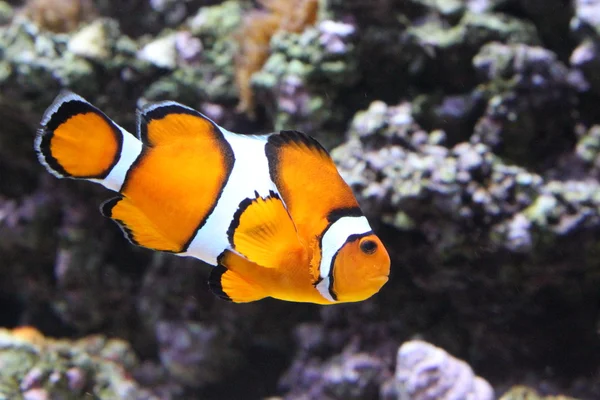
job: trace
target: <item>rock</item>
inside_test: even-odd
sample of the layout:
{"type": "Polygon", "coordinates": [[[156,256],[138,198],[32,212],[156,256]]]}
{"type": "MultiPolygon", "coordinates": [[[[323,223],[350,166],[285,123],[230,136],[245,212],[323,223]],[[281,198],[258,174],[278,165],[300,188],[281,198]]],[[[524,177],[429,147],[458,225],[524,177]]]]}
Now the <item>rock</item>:
{"type": "MultiPolygon", "coordinates": [[[[98,12],[87,25],[76,26],[87,19],[48,15],[52,4],[77,5],[78,1],[44,0],[46,14],[32,21],[21,16],[22,0],[0,1],[0,281],[0,326],[34,325],[50,337],[86,337],[85,351],[74,338],[44,353],[46,337],[31,336],[26,344],[10,346],[18,356],[0,370],[19,379],[0,379],[0,397],[78,398],[87,391],[101,398],[223,398],[264,398],[275,395],[309,398],[398,398],[391,375],[399,342],[418,334],[455,355],[468,355],[471,366],[491,381],[499,392],[522,379],[541,395],[561,393],[583,399],[598,399],[598,245],[599,213],[598,106],[599,82],[597,2],[552,0],[442,0],[320,0],[316,23],[266,39],[268,60],[251,81],[258,95],[255,121],[237,112],[238,92],[235,84],[238,29],[249,11],[262,6],[239,0],[139,1],[123,2],[95,1],[98,12]],[[205,286],[209,267],[193,259],[179,258],[131,246],[115,225],[101,217],[96,207],[109,196],[104,189],[72,180],[58,181],[46,173],[33,156],[32,141],[42,112],[63,87],[81,94],[130,131],[135,131],[135,109],[148,101],[174,100],[196,108],[231,131],[248,133],[297,128],[317,137],[329,149],[371,223],[393,257],[391,281],[370,301],[327,308],[267,300],[246,305],[217,302],[205,286]],[[144,45],[169,37],[157,65],[137,57],[144,45]],[[128,342],[91,339],[90,331],[117,336],[128,342]]],[[[284,0],[269,0],[266,5],[289,4],[284,0]]]]}
{"type": "Polygon", "coordinates": [[[147,61],[160,68],[173,69],[176,67],[177,63],[176,36],[172,34],[154,40],[146,45],[139,51],[138,56],[141,59],[147,61]]]}
{"type": "Polygon", "coordinates": [[[404,20],[405,25],[397,29],[373,26],[365,30],[358,45],[360,60],[368,60],[361,64],[366,90],[376,90],[376,99],[397,102],[401,94],[414,87],[420,88],[418,92],[444,91],[452,94],[463,93],[478,84],[472,65],[472,59],[484,44],[494,41],[506,43],[524,43],[533,45],[540,44],[535,26],[502,13],[478,13],[466,12],[457,20],[441,18],[439,13],[432,12],[418,17],[407,16],[404,20]]]}
{"type": "Polygon", "coordinates": [[[578,93],[587,89],[588,84],[579,73],[570,70],[558,60],[555,54],[543,48],[527,46],[521,44],[509,45],[490,43],[482,48],[480,52],[473,60],[473,64],[485,83],[483,88],[489,100],[484,114],[476,123],[471,141],[475,143],[484,143],[504,157],[527,166],[539,166],[552,161],[562,149],[573,145],[575,138],[573,128],[576,115],[573,110],[577,107],[578,93]],[[547,115],[554,115],[551,121],[547,120],[547,115]]]}
{"type": "Polygon", "coordinates": [[[536,390],[523,386],[515,386],[510,388],[508,392],[504,394],[500,397],[500,400],[576,400],[575,398],[566,396],[558,395],[546,395],[548,396],[540,395],[536,390]]]}
{"type": "Polygon", "coordinates": [[[218,326],[189,321],[185,322],[179,322],[159,321],[156,327],[156,335],[160,351],[159,355],[162,363],[174,379],[185,384],[186,386],[197,387],[213,384],[220,381],[237,367],[236,359],[240,358],[235,349],[230,349],[228,341],[218,326]]]}
{"type": "Polygon", "coordinates": [[[344,353],[329,360],[320,366],[315,362],[296,370],[292,366],[294,376],[288,375],[285,384],[292,386],[293,390],[287,393],[283,398],[287,400],[316,399],[338,399],[359,400],[376,398],[379,391],[379,386],[387,375],[385,365],[379,358],[363,353],[349,354],[344,353]]]}
{"type": "Polygon", "coordinates": [[[341,116],[336,109],[336,103],[343,90],[355,84],[358,78],[357,64],[353,61],[356,49],[356,31],[353,24],[324,20],[315,27],[309,27],[301,33],[283,32],[276,33],[271,41],[270,55],[261,70],[252,76],[252,87],[259,102],[265,105],[269,114],[273,116],[275,130],[286,129],[295,129],[313,134],[328,147],[339,143],[341,138],[330,127],[338,126],[341,116]]]}
{"type": "Polygon", "coordinates": [[[473,370],[464,361],[454,358],[442,349],[422,341],[414,340],[405,343],[399,348],[395,376],[396,390],[398,394],[398,399],[407,400],[448,400],[453,399],[490,400],[494,399],[494,391],[487,381],[474,375],[473,370]]]}
{"type": "Polygon", "coordinates": [[[582,35],[584,35],[589,32],[597,36],[600,34],[600,2],[596,0],[575,0],[574,2],[575,14],[570,24],[573,31],[582,35]]]}
{"type": "Polygon", "coordinates": [[[98,61],[104,60],[111,56],[114,44],[119,34],[119,28],[115,21],[109,20],[98,20],[84,27],[70,38],[67,44],[67,49],[72,53],[78,56],[98,61]]]}
{"type": "MultiPolygon", "coordinates": [[[[144,89],[143,97],[146,101],[169,100],[176,100],[192,106],[202,101],[225,103],[232,103],[237,101],[238,96],[234,81],[234,57],[237,51],[236,43],[231,37],[241,24],[242,14],[242,9],[238,1],[226,1],[221,4],[198,9],[196,14],[188,18],[181,30],[174,34],[174,49],[169,49],[169,59],[162,63],[166,65],[178,64],[176,70],[152,82],[144,89]]],[[[231,119],[227,119],[227,123],[231,123],[231,119]]],[[[172,31],[166,35],[172,35],[172,31]]],[[[169,42],[164,44],[170,46],[169,42]]]]}
{"type": "Polygon", "coordinates": [[[576,156],[586,167],[590,169],[590,175],[593,177],[600,177],[600,126],[594,125],[588,130],[582,133],[579,138],[575,150],[576,156]]]}
{"type": "Polygon", "coordinates": [[[462,219],[468,224],[472,218],[478,218],[484,224],[493,225],[506,217],[511,218],[515,210],[522,210],[531,203],[542,180],[522,169],[503,165],[486,146],[460,143],[449,149],[442,146],[444,135],[424,132],[410,117],[411,107],[406,104],[390,108],[382,103],[373,103],[366,112],[357,114],[350,129],[351,139],[347,144],[334,150],[331,154],[339,164],[343,176],[361,196],[363,206],[368,210],[378,208],[397,210],[395,215],[385,215],[385,220],[401,229],[411,229],[416,220],[423,229],[423,233],[438,245],[442,245],[440,238],[452,239],[448,246],[456,245],[462,236],[456,231],[455,218],[462,219]],[[433,210],[424,211],[420,205],[424,202],[436,209],[436,224],[440,228],[442,214],[453,221],[448,229],[453,229],[455,234],[447,236],[436,229],[429,231],[419,216],[422,211],[428,214],[433,210]],[[514,195],[517,203],[508,204],[507,199],[514,195]],[[510,195],[515,189],[519,193],[510,195]],[[369,121],[368,126],[362,121],[369,121]]]}
{"type": "Polygon", "coordinates": [[[39,28],[59,33],[72,31],[78,27],[81,23],[91,21],[96,17],[97,13],[94,2],[90,0],[57,1],[55,0],[28,0],[22,10],[23,15],[32,20],[39,28]]]}
{"type": "Polygon", "coordinates": [[[60,398],[78,398],[86,394],[100,398],[123,399],[144,399],[153,400],[158,398],[131,380],[129,375],[137,363],[137,358],[128,344],[117,340],[109,340],[100,336],[93,336],[75,341],[48,339],[32,328],[21,328],[12,331],[0,328],[0,398],[18,398],[22,395],[25,400],[40,400],[60,398]]]}
{"type": "Polygon", "coordinates": [[[14,16],[14,10],[11,6],[10,4],[5,1],[0,1],[0,25],[4,25],[9,23],[12,19],[14,16]]]}

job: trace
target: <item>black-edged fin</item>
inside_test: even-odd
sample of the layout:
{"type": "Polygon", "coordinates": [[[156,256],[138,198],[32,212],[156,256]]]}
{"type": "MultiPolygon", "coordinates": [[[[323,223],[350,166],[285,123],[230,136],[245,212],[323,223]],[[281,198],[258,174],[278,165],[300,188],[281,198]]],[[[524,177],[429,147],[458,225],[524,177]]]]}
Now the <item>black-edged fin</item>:
{"type": "Polygon", "coordinates": [[[302,248],[296,229],[279,195],[271,191],[267,197],[260,197],[257,192],[255,199],[245,199],[240,205],[234,216],[228,231],[229,240],[234,250],[251,261],[266,268],[277,268],[289,254],[302,248]]]}
{"type": "Polygon", "coordinates": [[[206,136],[213,137],[219,128],[214,122],[196,110],[172,101],[159,102],[161,103],[150,104],[137,111],[137,118],[138,138],[147,145],[152,147],[183,140],[190,140],[194,138],[202,138],[206,136]]]}
{"type": "MultiPolygon", "coordinates": [[[[259,300],[263,298],[267,297],[266,293],[258,286],[244,279],[238,274],[229,270],[221,265],[219,265],[211,271],[208,282],[210,290],[218,297],[224,300],[239,303],[245,303],[259,300]]],[[[235,258],[240,256],[233,255],[235,258]]]]}
{"type": "Polygon", "coordinates": [[[123,231],[126,238],[133,244],[155,250],[169,252],[180,252],[180,246],[167,238],[160,232],[147,216],[128,199],[121,197],[117,197],[108,200],[103,203],[100,208],[101,213],[106,217],[113,219],[123,231]]]}
{"type": "Polygon", "coordinates": [[[120,159],[123,143],[123,133],[119,127],[97,108],[80,96],[68,91],[62,91],[44,113],[35,141],[34,146],[40,161],[50,173],[60,178],[66,177],[81,179],[104,179],[120,159]]]}
{"type": "Polygon", "coordinates": [[[305,134],[294,131],[283,131],[269,136],[265,149],[269,165],[271,178],[276,185],[299,232],[301,237],[306,237],[318,235],[329,225],[328,217],[332,210],[357,208],[358,204],[350,188],[339,174],[333,161],[327,152],[316,140],[305,134]]]}
{"type": "Polygon", "coordinates": [[[282,130],[277,134],[269,136],[268,143],[275,148],[279,148],[291,145],[304,148],[310,152],[315,156],[325,157],[323,158],[331,159],[330,155],[324,147],[314,138],[302,132],[290,130],[282,130]]]}
{"type": "Polygon", "coordinates": [[[228,271],[224,266],[218,265],[212,269],[209,276],[208,283],[209,287],[213,294],[223,300],[227,301],[232,302],[232,300],[223,290],[221,282],[222,276],[228,271]]]}

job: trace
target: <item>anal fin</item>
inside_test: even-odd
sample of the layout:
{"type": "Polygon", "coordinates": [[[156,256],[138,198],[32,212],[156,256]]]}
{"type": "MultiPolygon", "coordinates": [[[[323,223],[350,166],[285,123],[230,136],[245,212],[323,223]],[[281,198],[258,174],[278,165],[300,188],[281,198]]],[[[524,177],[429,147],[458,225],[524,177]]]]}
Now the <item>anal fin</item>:
{"type": "Polygon", "coordinates": [[[253,302],[261,299],[267,297],[267,295],[262,288],[257,285],[247,281],[238,274],[229,270],[222,265],[218,265],[211,270],[208,283],[211,290],[216,296],[224,300],[239,303],[253,302]]]}
{"type": "Polygon", "coordinates": [[[157,228],[148,217],[127,198],[121,197],[117,197],[104,202],[100,208],[103,215],[112,219],[119,225],[128,240],[133,244],[155,250],[170,252],[180,252],[180,247],[178,244],[164,236],[157,228]]]}

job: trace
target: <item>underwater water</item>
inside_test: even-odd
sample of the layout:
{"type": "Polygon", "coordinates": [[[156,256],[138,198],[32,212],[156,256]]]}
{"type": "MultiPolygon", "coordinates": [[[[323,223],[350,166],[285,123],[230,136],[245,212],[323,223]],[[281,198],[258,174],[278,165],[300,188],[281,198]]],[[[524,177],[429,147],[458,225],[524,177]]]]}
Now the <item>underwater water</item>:
{"type": "MultiPolygon", "coordinates": [[[[304,399],[377,400],[600,399],[600,0],[171,0],[0,0],[0,399],[304,399]],[[103,187],[79,180],[56,179],[37,160],[33,141],[45,110],[63,88],[80,94],[130,132],[136,132],[136,108],[162,100],[174,100],[199,111],[229,131],[250,135],[292,129],[312,135],[326,148],[391,257],[390,279],[377,294],[362,302],[322,305],[267,299],[241,304],[224,301],[213,295],[206,282],[213,267],[196,259],[130,245],[117,225],[100,214],[98,205],[115,195],[103,187]]],[[[310,200],[319,205],[332,188],[318,181],[324,195],[310,200]]]]}

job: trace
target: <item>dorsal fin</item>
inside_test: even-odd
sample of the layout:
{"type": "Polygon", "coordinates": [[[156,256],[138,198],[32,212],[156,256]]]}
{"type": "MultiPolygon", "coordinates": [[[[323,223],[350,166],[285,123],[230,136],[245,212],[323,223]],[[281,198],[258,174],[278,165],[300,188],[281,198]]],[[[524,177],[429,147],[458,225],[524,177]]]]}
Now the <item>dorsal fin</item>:
{"type": "Polygon", "coordinates": [[[340,214],[350,213],[355,214],[360,212],[359,206],[350,188],[340,176],[334,163],[326,150],[312,137],[297,131],[282,131],[269,137],[266,147],[266,152],[269,164],[271,177],[282,197],[301,237],[307,239],[320,235],[327,226],[340,214]]]}
{"type": "Polygon", "coordinates": [[[211,120],[199,112],[193,109],[173,101],[165,101],[163,102],[147,105],[137,112],[137,131],[138,137],[142,142],[151,147],[178,141],[187,141],[195,139],[200,139],[205,136],[211,137],[215,135],[215,131],[220,131],[220,128],[211,120]]]}
{"type": "Polygon", "coordinates": [[[252,262],[266,268],[277,268],[291,252],[301,251],[302,247],[298,237],[296,229],[279,195],[271,191],[267,197],[261,197],[257,192],[254,199],[248,198],[241,203],[228,230],[229,240],[234,250],[252,262]]]}

